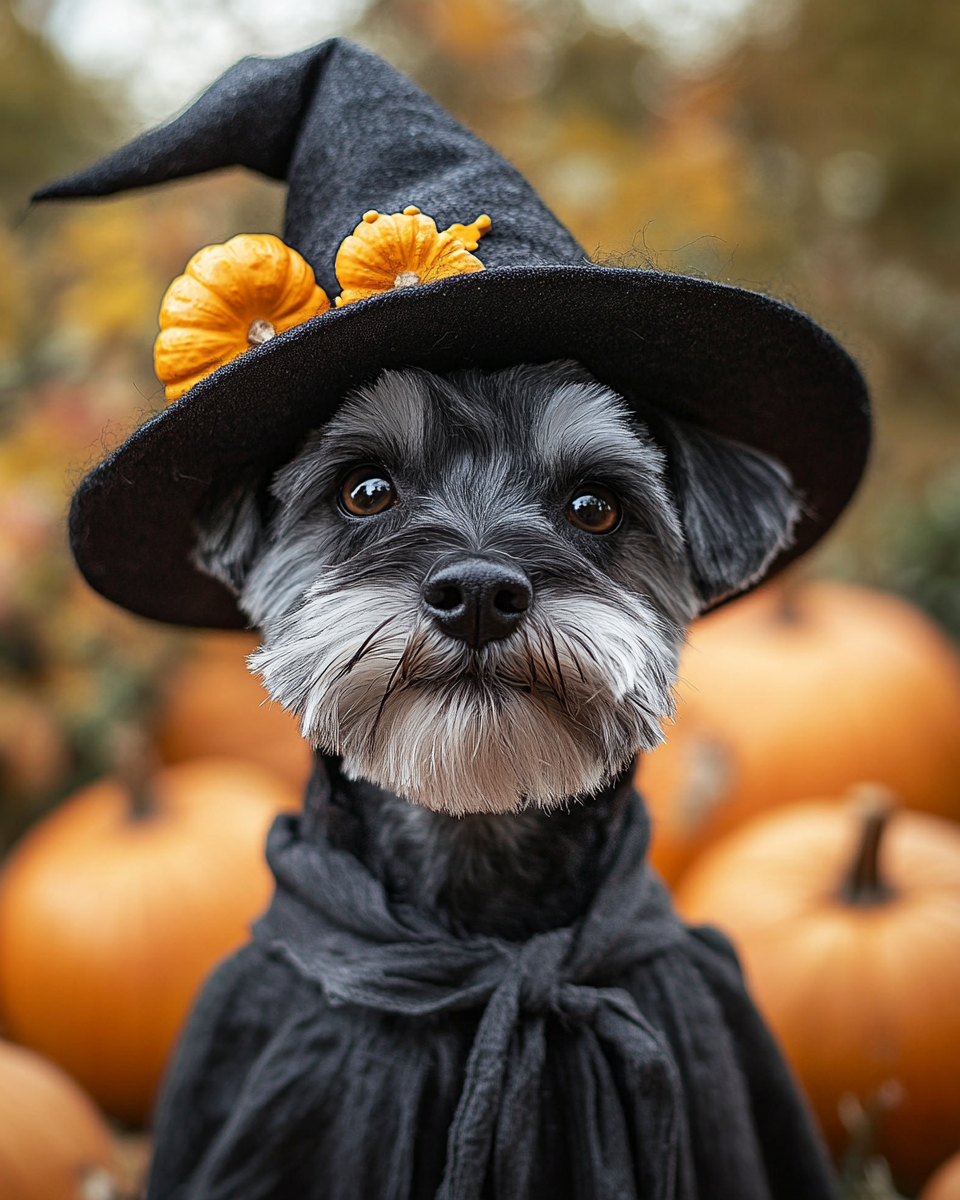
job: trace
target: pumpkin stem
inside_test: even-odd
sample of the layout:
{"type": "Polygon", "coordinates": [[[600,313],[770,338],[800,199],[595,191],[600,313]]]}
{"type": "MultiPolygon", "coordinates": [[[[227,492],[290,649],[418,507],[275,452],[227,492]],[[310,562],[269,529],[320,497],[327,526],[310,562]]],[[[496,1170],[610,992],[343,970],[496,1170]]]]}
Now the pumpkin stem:
{"type": "Polygon", "coordinates": [[[888,789],[876,784],[865,784],[856,789],[856,800],[861,812],[861,831],[854,858],[840,888],[840,897],[847,904],[864,907],[886,903],[894,894],[894,889],[883,880],[879,863],[879,851],[884,831],[894,811],[895,799],[888,789]]]}
{"type": "Polygon", "coordinates": [[[793,569],[785,574],[775,585],[779,592],[776,614],[777,619],[784,624],[798,624],[803,618],[799,601],[806,582],[806,575],[797,569],[793,569]]]}
{"type": "Polygon", "coordinates": [[[261,318],[257,318],[252,321],[249,327],[247,335],[247,341],[250,346],[254,346],[259,345],[275,337],[277,332],[273,324],[261,318]]]}
{"type": "Polygon", "coordinates": [[[113,755],[115,772],[127,790],[129,797],[129,819],[135,822],[150,819],[159,809],[150,781],[155,766],[154,757],[144,732],[134,724],[122,723],[113,730],[113,755]]]}

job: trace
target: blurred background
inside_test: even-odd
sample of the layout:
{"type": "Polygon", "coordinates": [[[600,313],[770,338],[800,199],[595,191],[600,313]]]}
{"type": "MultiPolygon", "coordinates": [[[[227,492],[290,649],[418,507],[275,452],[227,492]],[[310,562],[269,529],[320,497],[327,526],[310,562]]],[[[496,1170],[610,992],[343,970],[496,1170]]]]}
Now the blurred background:
{"type": "MultiPolygon", "coordinates": [[[[283,187],[234,170],[106,202],[27,207],[30,191],[173,114],[242,54],[284,54],[341,32],[385,55],[515,163],[598,262],[689,273],[769,293],[809,311],[852,351],[868,377],[877,409],[876,445],[868,478],[851,510],[801,573],[896,592],[928,615],[943,637],[936,654],[949,658],[960,627],[960,5],[940,0],[270,0],[0,0],[0,769],[0,853],[82,787],[115,770],[134,727],[167,763],[235,751],[216,731],[201,736],[196,696],[242,694],[253,712],[260,698],[241,681],[245,639],[207,638],[134,619],[97,598],[78,579],[65,544],[64,517],[71,491],[84,471],[164,403],[150,363],[160,298],[195,250],[241,232],[282,232],[283,187]]],[[[263,726],[261,760],[296,785],[307,765],[288,724],[263,726]]],[[[959,776],[941,784],[951,795],[927,807],[953,818],[960,812],[959,776]]],[[[905,1169],[899,1185],[914,1195],[933,1164],[905,1169]]],[[[894,1195],[861,1171],[850,1195],[894,1195]]],[[[860,1113],[884,1103],[877,1091],[859,1097],[860,1113]]],[[[846,1133],[862,1129],[848,1103],[846,1133]]],[[[944,735],[960,745],[960,725],[944,735]]]]}

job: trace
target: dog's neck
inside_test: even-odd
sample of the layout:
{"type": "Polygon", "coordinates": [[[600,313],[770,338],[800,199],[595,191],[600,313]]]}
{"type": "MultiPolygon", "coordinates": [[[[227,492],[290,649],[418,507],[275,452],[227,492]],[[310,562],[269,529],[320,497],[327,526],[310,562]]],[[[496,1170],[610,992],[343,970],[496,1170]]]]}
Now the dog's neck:
{"type": "Polygon", "coordinates": [[[436,913],[454,932],[492,935],[516,941],[571,923],[587,908],[615,850],[631,786],[629,772],[607,788],[585,800],[577,800],[549,812],[533,809],[510,815],[474,815],[457,818],[418,807],[365,780],[349,780],[341,773],[338,759],[317,755],[305,802],[304,830],[307,837],[325,836],[334,847],[353,853],[383,884],[393,901],[436,913]]]}

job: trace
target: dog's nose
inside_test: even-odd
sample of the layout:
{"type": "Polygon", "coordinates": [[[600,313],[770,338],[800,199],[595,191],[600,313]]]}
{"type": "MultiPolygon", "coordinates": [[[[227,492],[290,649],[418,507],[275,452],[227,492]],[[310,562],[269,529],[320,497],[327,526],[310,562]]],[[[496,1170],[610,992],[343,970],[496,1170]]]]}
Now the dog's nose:
{"type": "Polygon", "coordinates": [[[421,591],[426,606],[436,624],[446,635],[465,641],[476,649],[490,641],[507,637],[520,623],[533,598],[532,584],[520,569],[482,556],[462,559],[431,571],[423,583],[421,591]]]}

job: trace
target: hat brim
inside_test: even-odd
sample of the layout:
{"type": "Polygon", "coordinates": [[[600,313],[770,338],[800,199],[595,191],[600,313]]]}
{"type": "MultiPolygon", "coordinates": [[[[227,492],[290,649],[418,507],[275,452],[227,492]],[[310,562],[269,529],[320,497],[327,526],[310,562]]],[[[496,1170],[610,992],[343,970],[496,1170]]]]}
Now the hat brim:
{"type": "Polygon", "coordinates": [[[324,425],[350,391],[390,368],[422,367],[439,373],[466,366],[492,369],[572,358],[642,411],[651,407],[771,454],[788,468],[805,504],[794,543],[771,565],[770,576],[815,544],[841,513],[861,477],[870,443],[869,399],[854,361],[831,336],[804,314],[758,293],[688,277],[618,268],[547,266],[487,270],[388,293],[329,312],[290,330],[217,370],[143,426],[81,482],[69,516],[71,543],[80,570],[92,587],[109,599],[142,616],[189,626],[236,628],[247,624],[230,591],[192,566],[196,516],[215,488],[258,467],[271,471],[292,457],[307,431],[324,425]]]}

